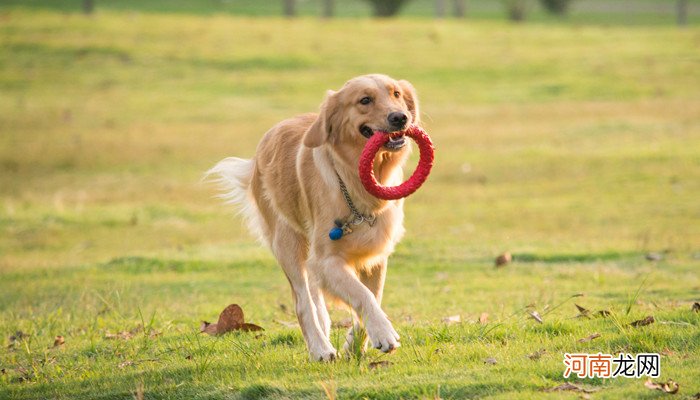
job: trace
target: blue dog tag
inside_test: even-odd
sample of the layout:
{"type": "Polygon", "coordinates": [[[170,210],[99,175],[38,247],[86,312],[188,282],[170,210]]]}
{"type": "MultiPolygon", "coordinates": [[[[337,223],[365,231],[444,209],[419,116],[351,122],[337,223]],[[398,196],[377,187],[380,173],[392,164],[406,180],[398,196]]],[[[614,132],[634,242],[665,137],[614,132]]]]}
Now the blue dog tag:
{"type": "Polygon", "coordinates": [[[330,239],[334,241],[337,240],[341,239],[343,235],[343,229],[339,227],[335,227],[330,230],[329,235],[330,239]]]}

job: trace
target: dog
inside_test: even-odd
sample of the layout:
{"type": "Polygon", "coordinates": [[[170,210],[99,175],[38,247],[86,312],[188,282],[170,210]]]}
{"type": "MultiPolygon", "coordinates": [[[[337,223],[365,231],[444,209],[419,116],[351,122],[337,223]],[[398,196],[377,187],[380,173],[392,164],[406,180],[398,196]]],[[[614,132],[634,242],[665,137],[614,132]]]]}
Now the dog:
{"type": "MultiPolygon", "coordinates": [[[[327,300],[339,300],[351,308],[357,322],[348,332],[344,348],[348,352],[353,348],[356,333],[363,326],[374,348],[389,353],[400,346],[400,337],[381,307],[388,258],[404,234],[403,199],[390,201],[375,198],[364,189],[358,175],[358,162],[365,143],[376,131],[395,132],[420,123],[418,99],[414,87],[407,80],[395,80],[385,75],[371,74],[350,79],[339,91],[328,91],[319,112],[297,116],[278,123],[264,135],[252,159],[226,158],[214,166],[207,174],[217,176],[229,201],[239,206],[251,230],[270,248],[290,283],[297,315],[311,360],[330,361],[338,356],[330,340],[331,323],[327,309],[327,300]],[[329,231],[335,227],[342,229],[343,235],[339,240],[330,240],[329,231]]],[[[411,150],[406,137],[400,136],[387,142],[374,157],[374,174],[383,186],[395,186],[403,181],[403,167],[411,150]]],[[[360,348],[365,350],[366,339],[360,348]]]]}

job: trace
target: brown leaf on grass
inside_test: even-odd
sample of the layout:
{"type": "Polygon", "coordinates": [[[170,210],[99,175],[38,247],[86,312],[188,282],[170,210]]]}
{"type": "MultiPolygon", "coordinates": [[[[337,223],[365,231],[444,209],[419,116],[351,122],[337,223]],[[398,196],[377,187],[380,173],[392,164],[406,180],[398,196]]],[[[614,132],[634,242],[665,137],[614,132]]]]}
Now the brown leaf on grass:
{"type": "Polygon", "coordinates": [[[253,324],[244,323],[244,316],[242,308],[236,304],[230,304],[220,314],[217,323],[210,323],[203,320],[199,331],[211,335],[221,335],[234,330],[251,331],[259,331],[265,329],[253,324]]]}
{"type": "Polygon", "coordinates": [[[371,370],[381,368],[386,368],[394,364],[389,361],[383,360],[385,361],[378,361],[370,362],[367,367],[371,370]]]}
{"type": "Polygon", "coordinates": [[[275,322],[285,327],[290,328],[299,328],[299,326],[298,322],[294,321],[289,321],[277,320],[272,321],[275,322]]]}
{"type": "Polygon", "coordinates": [[[54,341],[53,348],[58,347],[64,344],[65,342],[65,340],[63,336],[59,335],[57,336],[56,336],[54,341]]]}
{"type": "Polygon", "coordinates": [[[652,324],[655,322],[655,318],[652,316],[648,316],[643,319],[632,322],[630,325],[634,327],[638,327],[645,326],[652,324]]]}
{"type": "Polygon", "coordinates": [[[534,311],[529,312],[529,315],[539,323],[541,324],[543,323],[543,319],[542,318],[537,311],[533,310],[534,311]]]}
{"type": "Polygon", "coordinates": [[[459,315],[451,315],[453,316],[449,316],[442,319],[442,322],[448,325],[456,324],[461,322],[461,316],[459,315]]]}
{"type": "Polygon", "coordinates": [[[217,324],[211,324],[210,322],[206,321],[202,321],[201,325],[200,326],[200,332],[206,333],[212,335],[216,335],[217,333],[217,324]]]}
{"type": "Polygon", "coordinates": [[[605,318],[611,315],[612,314],[611,311],[607,310],[599,310],[596,314],[601,317],[605,318]]]}
{"type": "Polygon", "coordinates": [[[492,357],[488,357],[490,358],[486,358],[484,361],[485,364],[493,365],[497,364],[497,362],[496,358],[492,357]]]}
{"type": "Polygon", "coordinates": [[[110,333],[109,332],[105,333],[105,339],[114,340],[118,339],[123,340],[128,340],[132,338],[133,338],[133,334],[129,331],[123,331],[116,334],[110,333]]]}
{"type": "Polygon", "coordinates": [[[257,325],[249,323],[244,323],[240,326],[240,330],[247,332],[262,331],[265,330],[261,327],[257,325]]]}
{"type": "Polygon", "coordinates": [[[478,322],[483,325],[488,323],[488,320],[489,314],[485,312],[482,312],[479,318],[478,322]]]}
{"type": "Polygon", "coordinates": [[[7,346],[8,349],[13,348],[16,343],[17,342],[29,337],[30,335],[23,332],[23,331],[19,330],[17,331],[16,331],[14,335],[9,336],[9,343],[7,346]]]}
{"type": "Polygon", "coordinates": [[[133,393],[132,393],[135,400],[144,400],[145,398],[145,394],[144,383],[140,382],[133,393]]]}
{"type": "Polygon", "coordinates": [[[581,386],[567,382],[561,385],[543,390],[546,392],[569,391],[573,391],[585,393],[593,393],[597,390],[592,389],[588,389],[581,386]]]}
{"type": "Polygon", "coordinates": [[[647,379],[643,386],[651,390],[657,390],[662,391],[669,394],[676,394],[679,390],[679,384],[672,380],[668,380],[667,382],[654,382],[650,379],[647,379]]]}
{"type": "Polygon", "coordinates": [[[512,256],[510,252],[504,252],[504,253],[498,256],[495,260],[495,266],[498,267],[502,267],[512,262],[512,256]]]}
{"type": "Polygon", "coordinates": [[[663,258],[663,254],[654,252],[650,252],[652,253],[647,253],[645,256],[646,260],[651,261],[661,261],[663,258]]]}
{"type": "Polygon", "coordinates": [[[528,358],[532,360],[536,360],[540,359],[542,355],[544,355],[547,351],[547,350],[543,348],[533,353],[527,355],[528,358]]]}
{"type": "Polygon", "coordinates": [[[601,334],[599,333],[595,333],[585,338],[579,339],[578,342],[580,343],[584,343],[589,342],[597,338],[601,337],[601,334]]]}
{"type": "Polygon", "coordinates": [[[580,314],[576,317],[578,318],[585,317],[585,318],[589,318],[590,316],[590,310],[586,309],[586,308],[581,306],[577,304],[574,304],[577,309],[578,309],[579,313],[580,314]]]}
{"type": "Polygon", "coordinates": [[[695,302],[692,307],[692,311],[697,312],[695,313],[700,313],[700,302],[695,302]]]}
{"type": "Polygon", "coordinates": [[[7,372],[5,368],[1,368],[3,369],[0,369],[0,374],[4,375],[8,373],[7,372]]]}

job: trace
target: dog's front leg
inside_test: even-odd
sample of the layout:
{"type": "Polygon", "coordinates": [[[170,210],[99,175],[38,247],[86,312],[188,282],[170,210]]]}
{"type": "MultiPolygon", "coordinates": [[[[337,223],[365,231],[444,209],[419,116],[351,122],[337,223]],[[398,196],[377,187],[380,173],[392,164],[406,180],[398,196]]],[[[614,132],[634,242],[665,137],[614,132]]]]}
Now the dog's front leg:
{"type": "Polygon", "coordinates": [[[400,338],[380,306],[377,298],[373,292],[361,282],[356,273],[344,260],[338,257],[333,256],[318,260],[311,260],[309,267],[314,268],[314,272],[320,276],[325,289],[349,304],[362,319],[369,337],[374,347],[384,352],[388,352],[400,346],[400,338]]]}
{"type": "MultiPolygon", "coordinates": [[[[383,291],[386,276],[387,262],[386,257],[372,267],[360,270],[359,277],[360,281],[373,293],[379,305],[381,306],[383,291]]],[[[363,353],[366,349],[367,340],[366,335],[355,336],[364,329],[358,320],[355,320],[352,327],[348,331],[346,335],[346,341],[343,347],[344,352],[348,354],[352,353],[354,348],[359,348],[363,353]],[[360,340],[364,338],[363,343],[355,343],[356,340],[360,340]]]]}

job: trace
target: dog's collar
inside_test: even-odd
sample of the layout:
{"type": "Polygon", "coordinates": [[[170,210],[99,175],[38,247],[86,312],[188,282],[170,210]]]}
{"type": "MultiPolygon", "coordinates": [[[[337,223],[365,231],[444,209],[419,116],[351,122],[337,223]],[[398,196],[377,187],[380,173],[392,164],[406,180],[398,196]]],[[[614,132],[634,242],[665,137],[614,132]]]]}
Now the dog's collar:
{"type": "Polygon", "coordinates": [[[368,215],[360,213],[354,204],[351,198],[347,187],[337,171],[335,171],[343,197],[352,214],[344,219],[337,219],[335,222],[335,226],[329,233],[330,240],[338,240],[345,235],[352,233],[352,226],[358,226],[365,222],[371,227],[373,226],[376,221],[376,214],[370,214],[368,215]]]}

